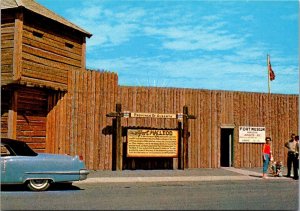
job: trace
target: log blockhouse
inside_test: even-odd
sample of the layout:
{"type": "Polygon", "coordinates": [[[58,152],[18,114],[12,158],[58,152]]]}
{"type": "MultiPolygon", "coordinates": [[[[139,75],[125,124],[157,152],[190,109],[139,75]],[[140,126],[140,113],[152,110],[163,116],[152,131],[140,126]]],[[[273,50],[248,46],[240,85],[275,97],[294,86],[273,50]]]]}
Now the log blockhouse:
{"type": "Polygon", "coordinates": [[[68,72],[81,72],[85,71],[86,38],[91,36],[91,34],[59,16],[36,2],[31,0],[6,0],[1,2],[1,94],[2,98],[1,103],[1,109],[2,137],[19,138],[26,140],[38,151],[45,151],[46,129],[47,116],[52,107],[47,103],[52,96],[61,95],[67,91],[68,79],[68,72]]]}
{"type": "MultiPolygon", "coordinates": [[[[37,151],[73,155],[78,154],[83,156],[88,169],[112,170],[112,153],[111,118],[107,118],[106,114],[115,110],[116,103],[121,103],[123,111],[163,113],[182,113],[183,106],[188,105],[189,113],[193,114],[198,118],[189,123],[189,130],[191,135],[189,139],[188,158],[190,168],[217,168],[221,166],[248,167],[262,167],[261,150],[262,144],[246,143],[239,143],[239,126],[251,126],[266,127],[266,136],[271,136],[273,140],[272,148],[275,159],[283,161],[285,166],[287,151],[283,145],[289,138],[291,133],[298,133],[299,129],[299,99],[297,95],[290,95],[191,89],[144,87],[127,87],[118,85],[118,74],[100,71],[85,70],[85,40],[92,35],[31,0],[4,0],[1,5],[1,137],[17,138],[25,141],[37,151]],[[230,141],[230,151],[227,141],[230,141]]],[[[178,162],[177,158],[165,159],[129,159],[124,152],[123,163],[124,168],[133,169],[177,168],[178,162]]],[[[131,127],[174,128],[178,125],[176,120],[168,119],[136,118],[122,119],[121,123],[124,128],[131,127]]],[[[122,142],[126,145],[125,135],[122,142]]]]}

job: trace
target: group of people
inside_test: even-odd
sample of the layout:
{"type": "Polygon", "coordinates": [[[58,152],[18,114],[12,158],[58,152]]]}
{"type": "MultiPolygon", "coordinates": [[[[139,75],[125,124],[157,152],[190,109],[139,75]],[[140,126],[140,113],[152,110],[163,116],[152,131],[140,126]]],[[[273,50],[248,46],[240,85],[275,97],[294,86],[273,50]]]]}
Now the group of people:
{"type": "MultiPolygon", "coordinates": [[[[292,134],[290,140],[283,145],[288,149],[287,164],[287,177],[291,177],[291,172],[293,166],[293,179],[298,180],[299,178],[299,172],[298,174],[299,166],[299,136],[294,134],[292,134]]],[[[271,141],[272,141],[270,137],[266,137],[266,142],[263,146],[263,151],[262,149],[263,157],[263,174],[262,178],[267,178],[267,174],[269,167],[270,160],[273,160],[271,146],[271,141]]],[[[278,161],[275,161],[273,165],[273,169],[274,175],[279,176],[283,175],[282,174],[281,170],[282,162],[278,161]]]]}

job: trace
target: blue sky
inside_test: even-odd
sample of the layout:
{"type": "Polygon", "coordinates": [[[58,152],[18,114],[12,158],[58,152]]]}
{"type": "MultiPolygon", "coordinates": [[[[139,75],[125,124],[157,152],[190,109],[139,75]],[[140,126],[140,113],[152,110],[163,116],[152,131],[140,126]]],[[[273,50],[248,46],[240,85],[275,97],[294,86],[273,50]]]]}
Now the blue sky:
{"type": "Polygon", "coordinates": [[[271,93],[290,94],[299,94],[299,4],[298,0],[290,1],[224,1],[142,0],[123,1],[119,0],[36,0],[42,5],[93,34],[91,38],[87,40],[87,59],[86,64],[89,69],[105,70],[118,73],[119,85],[140,86],[171,87],[254,92],[268,92],[267,59],[269,53],[272,66],[276,76],[275,80],[271,82],[271,93]]]}

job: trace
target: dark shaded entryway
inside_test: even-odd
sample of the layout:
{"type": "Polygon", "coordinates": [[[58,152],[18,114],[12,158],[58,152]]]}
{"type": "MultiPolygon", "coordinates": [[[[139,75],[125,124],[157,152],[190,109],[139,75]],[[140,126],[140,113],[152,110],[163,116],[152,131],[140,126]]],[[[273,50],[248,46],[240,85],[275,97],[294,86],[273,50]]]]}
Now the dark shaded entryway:
{"type": "Polygon", "coordinates": [[[221,167],[229,167],[233,166],[233,159],[234,155],[233,150],[233,135],[234,129],[232,128],[221,128],[221,137],[220,156],[220,163],[221,167]]]}

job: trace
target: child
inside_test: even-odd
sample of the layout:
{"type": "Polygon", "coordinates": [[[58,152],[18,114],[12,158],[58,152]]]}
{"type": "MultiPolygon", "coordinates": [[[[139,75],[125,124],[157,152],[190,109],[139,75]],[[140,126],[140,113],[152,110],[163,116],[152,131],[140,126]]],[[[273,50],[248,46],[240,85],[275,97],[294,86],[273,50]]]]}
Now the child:
{"type": "Polygon", "coordinates": [[[277,161],[273,162],[272,166],[273,176],[277,176],[280,177],[284,176],[282,174],[282,162],[280,161],[275,162],[277,161]]]}

